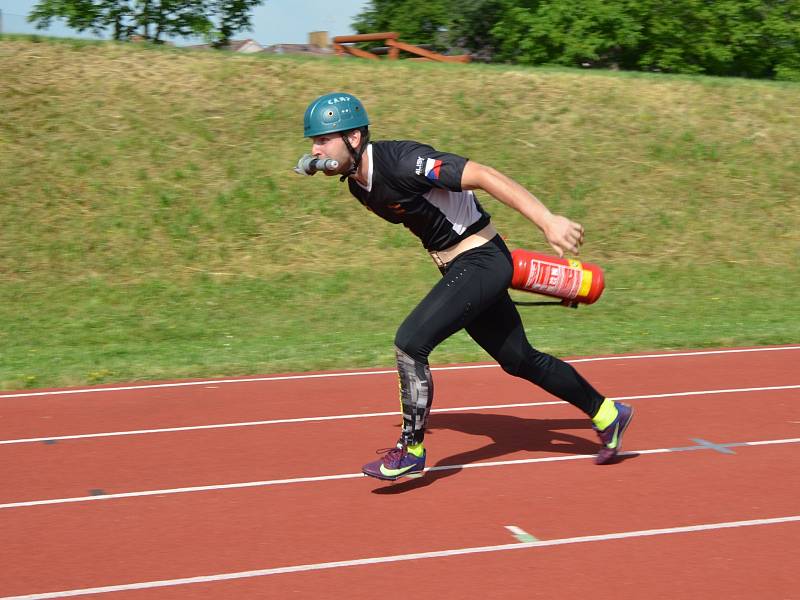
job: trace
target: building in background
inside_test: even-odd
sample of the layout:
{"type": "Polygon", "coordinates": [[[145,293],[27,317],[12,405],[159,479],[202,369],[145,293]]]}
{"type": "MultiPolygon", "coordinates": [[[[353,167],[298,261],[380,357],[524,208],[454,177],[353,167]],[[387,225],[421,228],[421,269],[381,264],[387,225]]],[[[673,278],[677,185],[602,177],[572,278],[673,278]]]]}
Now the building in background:
{"type": "MultiPolygon", "coordinates": [[[[225,50],[232,52],[248,54],[264,51],[264,47],[254,40],[248,38],[244,40],[230,40],[229,44],[220,49],[225,50]]],[[[209,44],[201,44],[197,45],[186,46],[189,48],[196,49],[213,49],[214,47],[209,44]]]]}
{"type": "MultiPolygon", "coordinates": [[[[247,54],[261,52],[276,54],[332,55],[333,52],[328,31],[309,32],[309,42],[305,44],[296,44],[280,43],[264,47],[254,40],[250,39],[240,40],[231,40],[229,44],[221,49],[233,52],[247,54]]],[[[190,45],[188,48],[199,49],[213,49],[213,45],[207,44],[190,45]]]]}
{"type": "Polygon", "coordinates": [[[327,55],[333,54],[329,35],[327,31],[317,31],[309,33],[309,42],[306,44],[286,44],[282,43],[276,44],[266,47],[263,51],[268,53],[279,54],[327,55]]]}

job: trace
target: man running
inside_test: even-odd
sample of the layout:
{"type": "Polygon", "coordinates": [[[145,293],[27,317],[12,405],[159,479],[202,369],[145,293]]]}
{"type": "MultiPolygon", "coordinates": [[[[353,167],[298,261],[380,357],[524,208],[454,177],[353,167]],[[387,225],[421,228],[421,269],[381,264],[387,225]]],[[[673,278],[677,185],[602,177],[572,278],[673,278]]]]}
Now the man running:
{"type": "Polygon", "coordinates": [[[347,180],[350,191],[366,208],[391,223],[400,223],[418,237],[443,276],[401,324],[394,339],[403,415],[401,439],[382,458],[362,466],[364,474],[387,481],[423,472],[427,456],[423,442],[434,390],[428,358],[434,347],[462,328],[510,374],[527,380],[584,412],[591,420],[602,444],[594,462],[602,465],[613,461],[621,448],[622,436],[632,419],[633,409],[629,405],[603,397],[570,364],[533,348],[527,339],[519,314],[508,293],[513,271],[511,254],[472,190],[481,190],[519,212],[537,226],[558,255],[577,254],[585,236],[583,226],[551,211],[520,184],[489,166],[413,141],[370,141],[368,116],[362,103],[350,93],[329,93],[315,99],[304,114],[304,136],[312,139],[312,158],[301,159],[298,169],[308,172],[310,163],[324,166],[326,174],[347,180]]]}

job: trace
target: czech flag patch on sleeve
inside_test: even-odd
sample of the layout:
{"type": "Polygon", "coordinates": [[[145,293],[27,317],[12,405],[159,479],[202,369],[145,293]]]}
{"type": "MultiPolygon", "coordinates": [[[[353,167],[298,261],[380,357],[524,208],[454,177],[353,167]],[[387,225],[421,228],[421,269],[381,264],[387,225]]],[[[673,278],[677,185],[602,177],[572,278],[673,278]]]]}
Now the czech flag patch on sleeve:
{"type": "Polygon", "coordinates": [[[442,161],[437,159],[427,158],[425,166],[425,176],[430,180],[438,180],[440,176],[440,172],[442,161]]]}

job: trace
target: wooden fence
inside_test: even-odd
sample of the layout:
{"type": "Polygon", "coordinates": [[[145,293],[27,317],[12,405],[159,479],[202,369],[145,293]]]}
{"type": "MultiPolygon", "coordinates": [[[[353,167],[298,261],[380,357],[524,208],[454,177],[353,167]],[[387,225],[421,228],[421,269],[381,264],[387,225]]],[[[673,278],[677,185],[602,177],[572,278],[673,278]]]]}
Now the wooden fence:
{"type": "Polygon", "coordinates": [[[361,49],[349,44],[372,41],[384,41],[388,51],[384,48],[380,49],[380,54],[386,54],[390,60],[397,60],[400,56],[400,50],[417,56],[407,60],[415,60],[445,62],[454,62],[465,63],[470,62],[470,55],[449,56],[437,53],[425,48],[400,41],[396,32],[383,32],[382,33],[360,34],[345,36],[336,36],[333,40],[333,48],[338,55],[350,54],[362,58],[373,60],[379,60],[378,54],[361,49]]]}

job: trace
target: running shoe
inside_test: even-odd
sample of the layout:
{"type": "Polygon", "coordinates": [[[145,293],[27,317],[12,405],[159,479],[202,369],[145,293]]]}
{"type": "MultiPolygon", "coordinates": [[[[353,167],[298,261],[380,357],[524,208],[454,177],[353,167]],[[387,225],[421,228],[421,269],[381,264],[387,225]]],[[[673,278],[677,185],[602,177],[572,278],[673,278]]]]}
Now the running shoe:
{"type": "Polygon", "coordinates": [[[406,445],[400,445],[397,447],[388,449],[378,450],[377,453],[384,453],[383,458],[369,463],[362,467],[362,472],[368,476],[383,480],[392,481],[404,476],[420,476],[425,466],[426,454],[424,450],[422,456],[418,457],[408,452],[406,445]]]}
{"type": "Polygon", "coordinates": [[[593,427],[597,433],[603,446],[598,453],[595,459],[597,465],[611,463],[617,456],[621,448],[623,434],[630,423],[633,415],[633,409],[630,405],[620,402],[615,401],[614,404],[618,411],[618,416],[608,427],[602,430],[593,427]]]}

